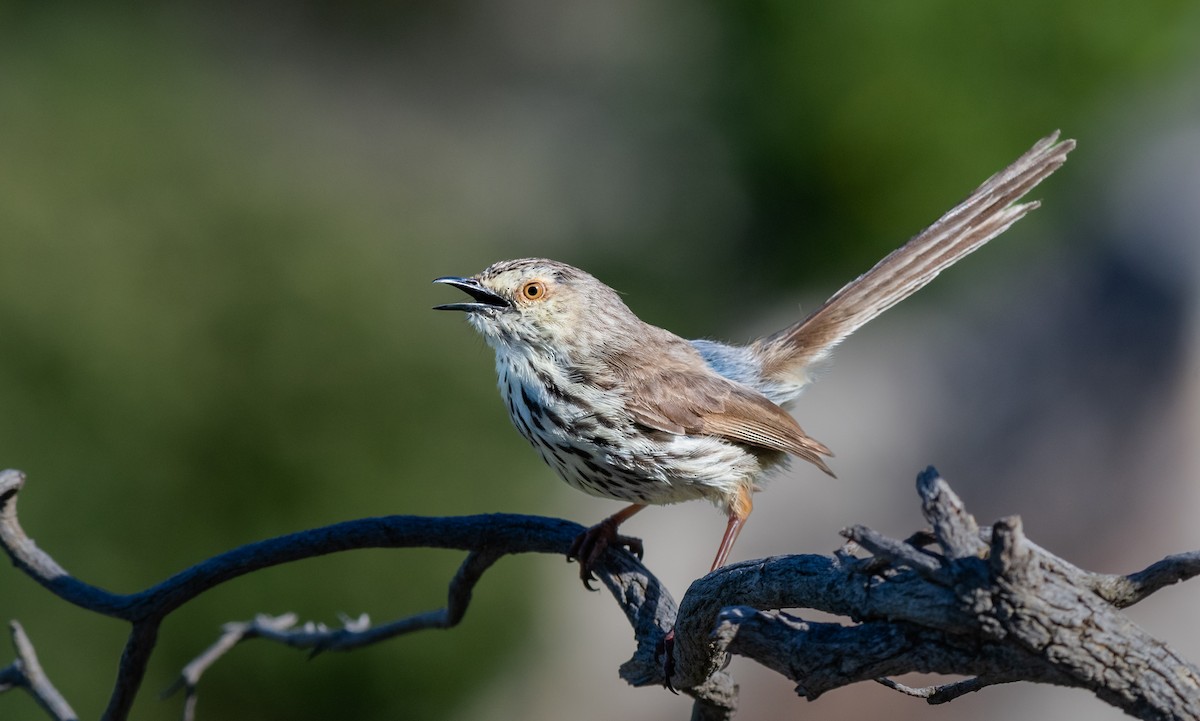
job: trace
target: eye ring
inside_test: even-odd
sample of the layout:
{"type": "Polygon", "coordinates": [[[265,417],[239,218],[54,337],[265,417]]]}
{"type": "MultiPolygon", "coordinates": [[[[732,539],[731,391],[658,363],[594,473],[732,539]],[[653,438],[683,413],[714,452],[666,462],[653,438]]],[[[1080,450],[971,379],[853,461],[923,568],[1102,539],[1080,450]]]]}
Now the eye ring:
{"type": "Polygon", "coordinates": [[[540,301],[546,296],[546,286],[542,281],[538,280],[529,281],[522,285],[520,292],[521,297],[528,301],[540,301]]]}

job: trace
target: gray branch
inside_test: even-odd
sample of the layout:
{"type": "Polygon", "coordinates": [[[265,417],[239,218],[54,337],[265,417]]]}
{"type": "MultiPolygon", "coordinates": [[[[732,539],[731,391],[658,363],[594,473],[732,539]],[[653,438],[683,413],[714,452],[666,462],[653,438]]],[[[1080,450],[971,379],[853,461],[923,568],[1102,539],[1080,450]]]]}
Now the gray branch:
{"type": "MultiPolygon", "coordinates": [[[[860,525],[843,531],[849,542],[831,556],[784,556],[730,565],[692,583],[679,607],[654,576],[630,553],[612,548],[594,570],[626,614],[638,641],[632,657],[620,667],[621,677],[634,686],[666,684],[666,650],[671,649],[672,685],[694,697],[693,719],[731,719],[738,688],[722,668],[729,652],[746,655],[796,681],[798,693],[812,699],[831,689],[866,680],[878,681],[903,694],[940,704],[994,684],[1029,681],[1085,688],[1131,715],[1148,719],[1200,719],[1200,672],[1172,649],[1135,626],[1119,611],[1159,589],[1200,574],[1200,552],[1174,555],[1128,576],[1088,573],[1050,554],[1024,537],[1019,519],[1005,519],[982,529],[932,467],[918,477],[918,491],[930,529],[899,542],[860,525]],[[913,671],[969,675],[967,680],[925,688],[909,688],[888,677],[913,671]],[[778,611],[784,608],[812,608],[849,617],[857,625],[815,623],[778,611]]],[[[161,621],[176,608],[225,581],[264,568],[314,556],[361,548],[435,547],[461,549],[469,553],[449,585],[447,606],[375,626],[364,616],[331,628],[285,615],[227,624],[218,640],[184,668],[173,689],[185,689],[185,719],[194,718],[197,686],[204,671],[242,642],[256,637],[314,653],[350,650],[423,629],[454,627],[464,616],[476,582],[502,555],[530,552],[564,554],[582,527],[564,520],[504,514],[450,518],[395,516],[349,521],[250,544],[208,559],[138,593],[119,595],[74,578],[25,535],[17,520],[16,499],[26,479],[18,471],[0,471],[0,543],[17,567],[54,594],[82,608],[128,621],[132,627],[104,719],[126,719],[149,661],[161,621]]],[[[0,682],[16,688],[18,679],[40,677],[47,691],[32,691],[54,719],[75,717],[45,679],[29,644],[14,637],[19,660],[0,673],[0,682]]]]}
{"type": "MultiPolygon", "coordinates": [[[[573,540],[585,528],[571,521],[513,514],[494,514],[449,518],[391,516],[348,521],[249,544],[198,563],[145,590],[130,594],[117,594],[73,577],[22,530],[17,515],[17,498],[27,479],[20,471],[0,471],[0,542],[15,566],[57,596],[85,610],[119,618],[132,624],[104,719],[118,721],[126,718],[142,682],[162,620],[178,607],[222,583],[257,570],[307,558],[355,549],[421,547],[458,549],[470,552],[450,585],[448,606],[440,610],[419,614],[377,627],[354,622],[334,630],[311,625],[268,633],[262,623],[238,633],[229,630],[185,672],[175,686],[189,690],[186,706],[195,708],[194,683],[207,667],[247,637],[263,638],[314,651],[347,650],[426,628],[446,628],[456,625],[466,610],[475,580],[502,555],[533,552],[565,555],[573,540]]],[[[661,648],[676,616],[676,604],[670,594],[636,557],[615,547],[592,569],[618,602],[635,631],[637,646],[632,658],[621,666],[621,676],[634,686],[665,684],[661,648]]],[[[683,691],[695,698],[696,718],[730,719],[736,702],[736,687],[726,674],[716,674],[683,691]]]]}
{"type": "Polygon", "coordinates": [[[0,670],[0,693],[17,688],[27,691],[47,714],[57,721],[76,721],[77,715],[59,691],[55,688],[42,668],[38,659],[33,645],[19,622],[10,621],[10,630],[16,658],[9,666],[0,670]]]}
{"type": "Polygon", "coordinates": [[[1139,628],[1119,610],[1169,584],[1200,573],[1198,553],[1174,555],[1128,577],[1089,573],[1057,558],[1025,539],[1019,518],[1005,518],[982,530],[932,467],[918,477],[918,492],[941,553],[934,553],[915,542],[900,542],[859,526],[844,533],[872,556],[862,559],[843,552],[832,557],[788,556],[736,564],[694,582],[681,602],[675,651],[676,681],[686,686],[722,665],[728,652],[748,656],[797,682],[797,692],[809,698],[852,683],[911,672],[965,674],[973,679],[930,689],[911,689],[886,680],[896,690],[940,704],[984,686],[1021,680],[1083,688],[1130,715],[1145,719],[1200,719],[1200,671],[1169,646],[1139,628]],[[777,610],[784,608],[811,608],[851,617],[858,625],[811,623],[777,610]]]}

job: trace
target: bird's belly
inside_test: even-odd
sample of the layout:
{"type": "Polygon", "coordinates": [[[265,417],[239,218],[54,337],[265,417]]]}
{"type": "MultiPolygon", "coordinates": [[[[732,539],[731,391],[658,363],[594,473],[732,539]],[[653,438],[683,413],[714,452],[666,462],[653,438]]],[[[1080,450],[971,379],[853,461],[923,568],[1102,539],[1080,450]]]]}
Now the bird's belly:
{"type": "Polygon", "coordinates": [[[763,469],[760,459],[739,445],[713,437],[670,434],[637,426],[632,420],[593,410],[585,412],[569,404],[541,404],[528,389],[523,397],[519,390],[507,396],[516,399],[509,407],[512,422],[549,466],[572,487],[592,495],[635,503],[664,504],[704,498],[723,506],[739,489],[752,486],[763,469]]]}
{"type": "Polygon", "coordinates": [[[635,503],[666,504],[703,498],[722,504],[742,486],[751,484],[761,468],[749,453],[717,439],[674,437],[663,442],[642,441],[615,448],[606,442],[599,444],[580,438],[570,440],[545,438],[535,434],[528,439],[542,457],[569,485],[592,495],[635,503]]]}

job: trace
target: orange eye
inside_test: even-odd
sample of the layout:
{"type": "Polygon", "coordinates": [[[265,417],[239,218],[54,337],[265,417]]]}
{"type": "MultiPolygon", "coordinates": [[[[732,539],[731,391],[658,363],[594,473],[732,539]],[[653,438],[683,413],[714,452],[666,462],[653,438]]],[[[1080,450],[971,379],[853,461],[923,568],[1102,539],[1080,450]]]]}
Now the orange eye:
{"type": "Polygon", "coordinates": [[[537,301],[542,299],[546,293],[546,289],[543,282],[535,280],[525,283],[521,288],[520,292],[523,298],[530,301],[537,301]]]}

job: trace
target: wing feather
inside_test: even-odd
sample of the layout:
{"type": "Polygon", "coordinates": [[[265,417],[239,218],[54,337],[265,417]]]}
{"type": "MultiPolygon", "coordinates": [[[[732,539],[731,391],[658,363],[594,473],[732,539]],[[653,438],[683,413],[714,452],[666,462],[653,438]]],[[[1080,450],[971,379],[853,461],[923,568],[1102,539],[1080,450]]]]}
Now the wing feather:
{"type": "Polygon", "coordinates": [[[621,389],[628,412],[643,426],[676,435],[693,434],[716,436],[752,447],[790,454],[811,462],[827,474],[834,475],[821,456],[833,456],[827,447],[807,435],[791,415],[757,391],[720,375],[711,369],[686,341],[678,339],[680,345],[671,344],[675,354],[666,353],[667,361],[652,366],[619,361],[612,366],[622,378],[621,389]]]}

